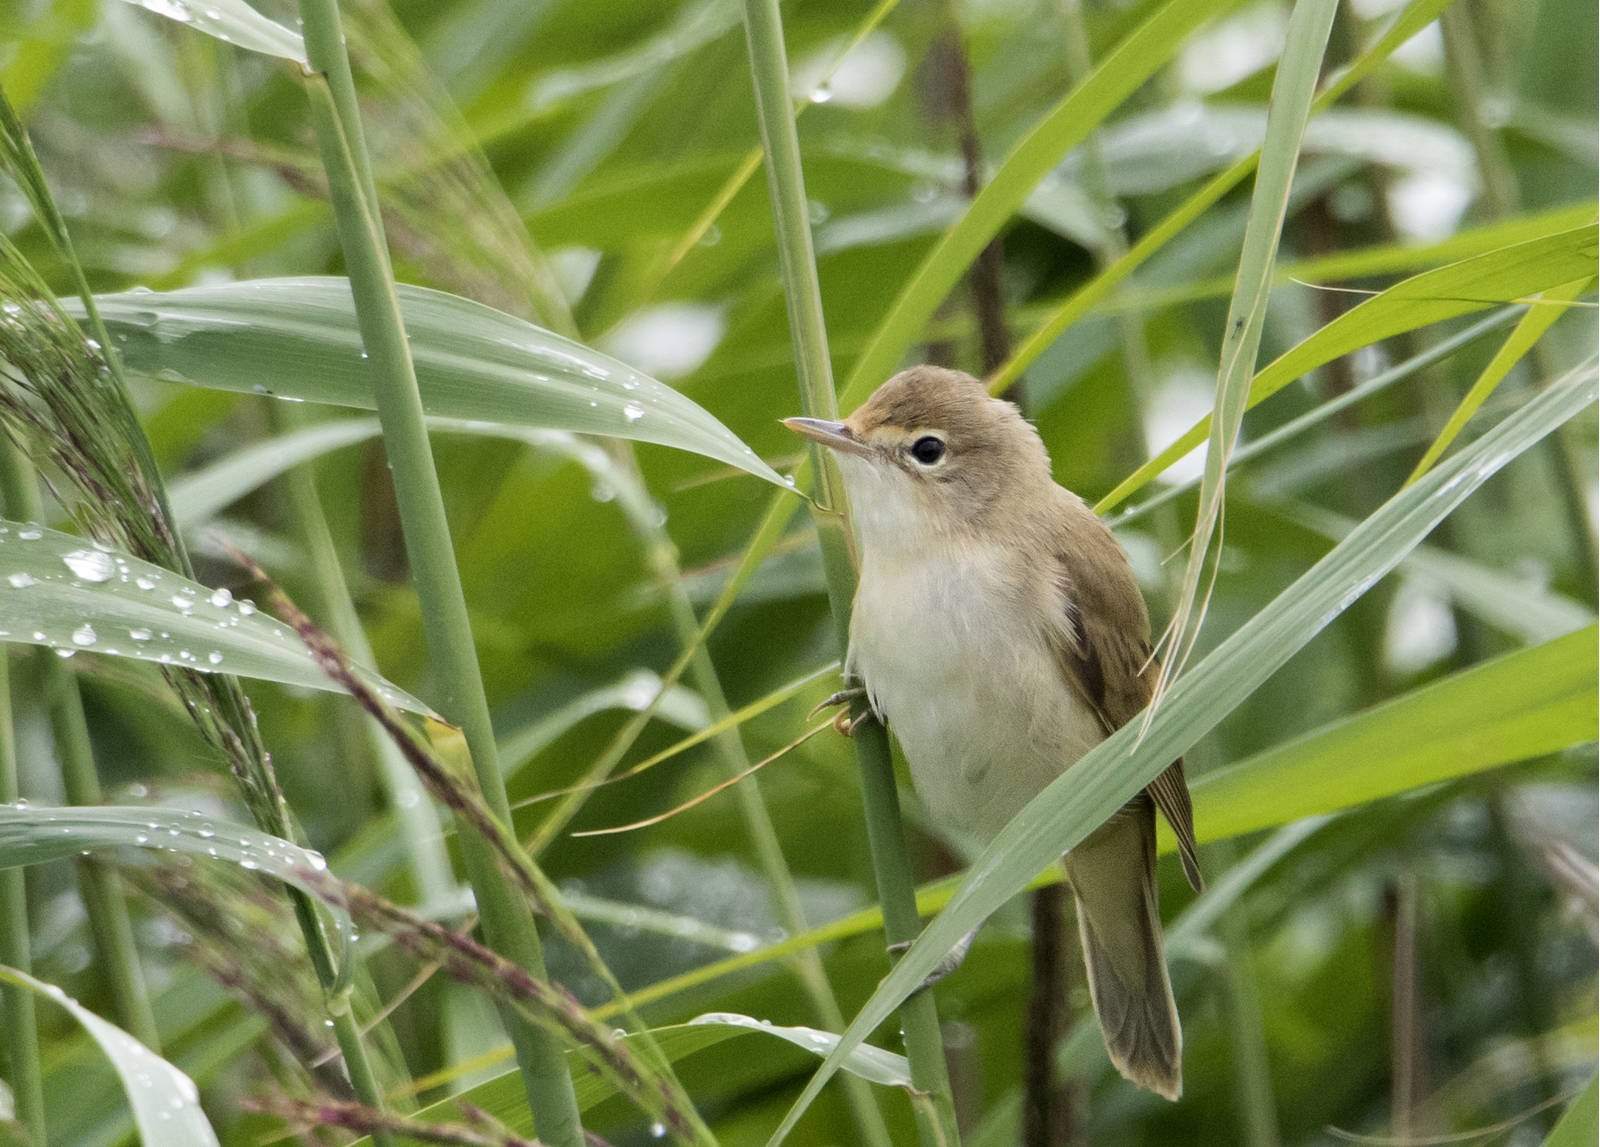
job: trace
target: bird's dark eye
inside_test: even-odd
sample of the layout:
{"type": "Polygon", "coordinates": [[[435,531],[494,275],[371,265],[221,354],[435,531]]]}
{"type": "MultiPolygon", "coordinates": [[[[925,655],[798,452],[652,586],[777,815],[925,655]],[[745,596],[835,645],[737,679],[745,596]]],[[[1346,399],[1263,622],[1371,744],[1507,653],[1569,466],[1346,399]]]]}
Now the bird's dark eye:
{"type": "Polygon", "coordinates": [[[945,443],[938,437],[931,435],[927,435],[917,439],[910,448],[910,452],[915,460],[920,464],[930,466],[936,463],[945,455],[946,449],[945,443]]]}

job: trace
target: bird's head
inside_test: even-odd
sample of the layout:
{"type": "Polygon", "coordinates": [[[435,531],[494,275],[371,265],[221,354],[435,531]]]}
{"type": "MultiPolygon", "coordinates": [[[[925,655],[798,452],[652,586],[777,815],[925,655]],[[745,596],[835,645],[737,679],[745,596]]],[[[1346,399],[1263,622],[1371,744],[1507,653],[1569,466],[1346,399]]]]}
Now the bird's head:
{"type": "Polygon", "coordinates": [[[1032,502],[1040,486],[1051,484],[1049,459],[1038,435],[1013,404],[989,396],[982,383],[968,374],[933,366],[917,366],[891,377],[843,423],[807,418],[784,419],[786,427],[830,449],[836,457],[850,497],[852,518],[863,544],[915,545],[923,541],[991,529],[1012,508],[1032,502]]]}

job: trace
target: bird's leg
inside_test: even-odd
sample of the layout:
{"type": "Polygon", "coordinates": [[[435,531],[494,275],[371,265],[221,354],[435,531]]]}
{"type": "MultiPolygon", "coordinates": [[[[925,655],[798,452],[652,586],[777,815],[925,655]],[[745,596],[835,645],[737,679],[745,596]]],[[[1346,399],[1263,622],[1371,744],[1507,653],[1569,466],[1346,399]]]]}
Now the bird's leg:
{"type": "Polygon", "coordinates": [[[816,705],[808,714],[808,718],[831,708],[844,706],[835,716],[833,723],[835,729],[843,736],[852,737],[859,726],[867,720],[876,720],[876,715],[871,705],[865,687],[857,686],[838,691],[816,705]],[[867,706],[862,712],[853,716],[850,711],[855,703],[867,699],[867,706]]]}
{"type": "MultiPolygon", "coordinates": [[[[979,930],[975,928],[963,935],[957,942],[935,966],[925,978],[917,991],[925,991],[935,985],[958,969],[963,963],[979,930]]],[[[888,951],[892,954],[901,954],[911,946],[911,941],[903,941],[888,945],[888,951]]]]}

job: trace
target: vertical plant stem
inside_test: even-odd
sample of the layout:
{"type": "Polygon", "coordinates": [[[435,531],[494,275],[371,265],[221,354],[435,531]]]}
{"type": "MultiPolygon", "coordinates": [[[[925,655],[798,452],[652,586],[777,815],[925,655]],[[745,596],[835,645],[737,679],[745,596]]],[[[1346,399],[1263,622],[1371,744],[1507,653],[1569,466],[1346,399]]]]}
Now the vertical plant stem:
{"type": "MultiPolygon", "coordinates": [[[[769,887],[780,924],[790,936],[803,935],[810,927],[775,828],[759,790],[759,777],[752,776],[735,787],[735,798],[769,887]]],[[[675,552],[662,531],[653,544],[658,554],[659,574],[667,579],[674,626],[680,645],[694,650],[688,671],[693,686],[704,700],[713,724],[729,716],[730,710],[711,656],[699,634],[699,624],[679,574],[675,552]]],[[[846,1023],[816,948],[807,948],[796,955],[792,965],[819,1021],[827,1030],[842,1031],[846,1023]]],[[[861,1143],[874,1147],[892,1147],[892,1139],[871,1089],[864,1080],[852,1075],[844,1079],[844,1090],[861,1143]]],[[[747,772],[752,765],[736,726],[713,737],[712,748],[726,773],[733,777],[747,772]]]]}
{"type": "MultiPolygon", "coordinates": [[[[15,1115],[35,1147],[46,1147],[42,1068],[33,993],[12,985],[0,986],[0,1024],[15,1115]]],[[[0,963],[24,972],[31,972],[31,946],[24,867],[15,867],[0,871],[0,963]]],[[[9,658],[0,651],[0,803],[14,803],[20,799],[19,772],[10,699],[9,658]]]]}
{"type": "MultiPolygon", "coordinates": [[[[160,1052],[159,1034],[147,993],[121,882],[115,869],[96,859],[84,858],[74,864],[100,970],[110,990],[119,1022],[128,1032],[152,1050],[160,1052]]],[[[70,805],[94,805],[102,802],[102,793],[76,676],[61,659],[42,649],[32,659],[50,719],[65,794],[70,805]]],[[[41,521],[44,513],[38,483],[29,462],[12,442],[0,440],[0,491],[8,516],[18,521],[41,521]]]]}
{"type": "MultiPolygon", "coordinates": [[[[985,176],[982,145],[972,104],[971,71],[958,5],[951,0],[944,1],[942,17],[944,25],[931,59],[941,61],[932,81],[947,88],[941,92],[930,92],[930,97],[944,106],[953,122],[962,163],[962,193],[969,202],[976,199],[983,186],[985,176]]],[[[984,246],[967,275],[972,294],[978,335],[980,372],[985,375],[999,368],[1011,355],[1011,338],[1006,321],[1004,284],[1005,266],[1003,239],[997,235],[984,246]]],[[[1009,386],[1002,397],[1022,405],[1024,381],[1020,378],[1009,386]]]]}
{"type": "MultiPolygon", "coordinates": [[[[778,0],[745,0],[745,26],[780,261],[804,414],[834,419],[837,409],[810,228],[798,140],[794,124],[778,0]]],[[[920,929],[886,730],[875,722],[866,722],[853,739],[862,786],[870,849],[889,943],[911,942],[920,929]]],[[[919,1132],[925,1145],[959,1143],[934,994],[924,990],[904,1002],[900,1014],[914,1087],[930,1096],[932,1104],[916,1104],[919,1132]]],[[[855,576],[843,527],[843,490],[832,460],[815,447],[811,448],[820,510],[813,512],[822,550],[830,604],[841,651],[846,647],[855,576]]]]}
{"type": "MultiPolygon", "coordinates": [[[[359,763],[362,775],[376,761],[380,785],[400,821],[416,894],[423,903],[442,901],[455,886],[438,819],[420,782],[382,729],[352,705],[337,705],[335,719],[340,721],[341,750],[359,763]]],[[[307,558],[312,612],[354,660],[373,666],[376,662],[355,609],[318,492],[315,463],[309,462],[293,468],[283,478],[285,516],[290,531],[307,558]]],[[[217,40],[184,36],[179,43],[192,46],[188,65],[198,74],[191,79],[195,117],[204,135],[220,137],[226,132],[249,135],[248,118],[240,101],[227,99],[217,108],[205,93],[207,81],[237,95],[239,87],[232,56],[217,40]]],[[[242,197],[248,197],[248,190],[235,184],[226,159],[219,153],[209,167],[208,196],[220,227],[229,233],[240,228],[242,197]]],[[[310,417],[304,405],[271,401],[266,408],[270,430],[280,437],[310,423],[310,417]]]]}
{"type": "MultiPolygon", "coordinates": [[[[377,764],[384,793],[399,820],[416,893],[421,904],[445,903],[455,884],[438,817],[418,778],[380,727],[352,707],[343,705],[340,710],[360,722],[358,737],[363,751],[377,764]]],[[[326,629],[356,662],[374,666],[375,659],[351,597],[321,503],[312,462],[292,468],[284,478],[288,525],[306,555],[315,600],[310,603],[326,629]]],[[[305,423],[302,406],[276,401],[268,407],[274,433],[282,435],[305,423]]]]}
{"type": "MultiPolygon", "coordinates": [[[[1123,360],[1133,425],[1128,438],[1133,456],[1129,464],[1135,466],[1162,444],[1145,443],[1142,413],[1154,387],[1143,312],[1132,307],[1116,307],[1116,319],[1120,333],[1118,343],[1123,360]]],[[[1126,212],[1115,199],[1105,167],[1098,130],[1087,137],[1083,145],[1084,188],[1099,215],[1105,231],[1104,243],[1094,252],[1097,267],[1102,273],[1122,259],[1129,251],[1125,222],[1126,212]]],[[[1093,66],[1090,43],[1080,0],[1062,0],[1061,8],[1065,33],[1064,52],[1068,84],[1076,85],[1091,73],[1093,66]]],[[[1113,284],[1107,296],[1114,300],[1121,291],[1120,284],[1113,284]]]]}
{"type": "Polygon", "coordinates": [[[1074,1088],[1069,1081],[1056,1079],[1055,1050],[1073,1027],[1068,998],[1069,943],[1068,920],[1070,893],[1065,884],[1052,884],[1032,892],[1032,991],[1024,1021],[1024,1068],[1021,1141],[1027,1147],[1065,1147],[1078,1141],[1074,1088]]]}
{"type": "MultiPolygon", "coordinates": [[[[610,465],[606,480],[617,487],[618,503],[644,546],[646,566],[651,577],[666,588],[668,608],[677,639],[688,660],[684,670],[705,703],[711,723],[719,723],[731,712],[692,602],[683,583],[677,550],[642,482],[631,442],[613,439],[604,444],[610,465]]],[[[735,787],[735,799],[769,887],[780,926],[791,936],[804,934],[810,927],[779,839],[759,789],[759,778],[752,775],[735,787]]],[[[820,1024],[829,1030],[842,1031],[846,1023],[817,950],[809,948],[795,954],[791,964],[820,1024]]],[[[871,1087],[853,1075],[842,1082],[861,1143],[876,1147],[894,1147],[871,1087]]],[[[729,728],[711,738],[711,749],[730,778],[748,774],[752,765],[737,727],[729,728]]]]}
{"type": "MultiPolygon", "coordinates": [[[[396,296],[336,0],[302,0],[300,8],[309,61],[318,74],[308,85],[315,127],[327,172],[363,343],[373,365],[377,405],[420,604],[428,648],[437,668],[439,712],[462,728],[482,795],[492,813],[508,826],[511,818],[481,674],[428,438],[414,369],[396,296]]],[[[530,907],[500,869],[490,843],[462,824],[459,842],[490,946],[540,980],[547,977],[541,943],[530,907]]],[[[582,1147],[584,1139],[575,1093],[560,1041],[509,1013],[507,1021],[539,1138],[550,1147],[582,1147]]]]}
{"type": "Polygon", "coordinates": [[[1402,871],[1390,886],[1387,907],[1392,945],[1391,1054],[1391,1134],[1398,1139],[1410,1139],[1418,1132],[1414,1120],[1420,1087],[1420,1017],[1418,1008],[1417,929],[1418,886],[1415,874],[1402,871]]]}

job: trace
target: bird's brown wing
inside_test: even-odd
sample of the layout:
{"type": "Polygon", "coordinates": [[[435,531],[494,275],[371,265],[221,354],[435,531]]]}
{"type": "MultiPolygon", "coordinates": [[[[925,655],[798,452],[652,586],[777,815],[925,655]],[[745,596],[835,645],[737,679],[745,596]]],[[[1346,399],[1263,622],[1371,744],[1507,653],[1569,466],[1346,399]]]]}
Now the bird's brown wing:
{"type": "MultiPolygon", "coordinates": [[[[1148,641],[1148,623],[1139,591],[1119,545],[1096,519],[1071,530],[1071,547],[1058,556],[1061,624],[1053,643],[1068,682],[1098,715],[1108,735],[1121,727],[1148,705],[1159,670],[1148,641]]],[[[1196,854],[1192,806],[1181,757],[1145,788],[1175,833],[1184,874],[1195,892],[1204,889],[1196,854]]]]}

